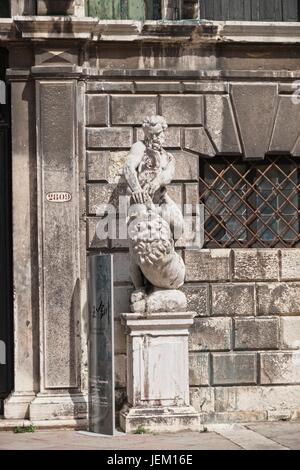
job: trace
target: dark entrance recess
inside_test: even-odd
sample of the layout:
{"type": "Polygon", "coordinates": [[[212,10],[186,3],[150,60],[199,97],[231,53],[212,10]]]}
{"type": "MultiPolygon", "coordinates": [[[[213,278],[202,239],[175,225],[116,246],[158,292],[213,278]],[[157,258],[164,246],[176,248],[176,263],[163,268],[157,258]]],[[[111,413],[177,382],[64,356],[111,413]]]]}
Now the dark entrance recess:
{"type": "Polygon", "coordinates": [[[7,51],[0,49],[0,414],[3,414],[3,399],[11,392],[13,385],[13,339],[12,280],[12,271],[11,267],[12,257],[11,228],[12,224],[11,217],[11,161],[10,138],[9,94],[5,82],[5,73],[8,56],[7,51]]]}
{"type": "Polygon", "coordinates": [[[10,17],[10,4],[9,0],[1,0],[0,5],[0,17],[2,17],[6,18],[10,17]]]}

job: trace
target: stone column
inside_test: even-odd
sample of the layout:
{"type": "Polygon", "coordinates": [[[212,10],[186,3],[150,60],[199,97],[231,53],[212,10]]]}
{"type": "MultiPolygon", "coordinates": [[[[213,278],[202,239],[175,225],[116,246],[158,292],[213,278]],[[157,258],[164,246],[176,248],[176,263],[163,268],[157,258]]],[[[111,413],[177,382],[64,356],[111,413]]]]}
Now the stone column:
{"type": "Polygon", "coordinates": [[[122,315],[122,319],[127,331],[127,391],[128,403],[120,413],[120,422],[122,429],[126,432],[131,432],[140,425],[151,431],[162,431],[174,432],[186,429],[200,431],[200,421],[199,414],[190,406],[189,395],[189,375],[188,342],[189,329],[193,323],[193,312],[169,313],[152,313],[148,315],[129,313],[122,315]]]}
{"type": "Polygon", "coordinates": [[[11,83],[11,113],[12,135],[12,194],[13,216],[13,272],[14,294],[14,391],[6,400],[4,404],[4,414],[6,419],[23,419],[28,417],[29,404],[33,399],[38,389],[38,352],[39,348],[38,337],[38,284],[37,251],[36,155],[35,140],[35,92],[34,83],[30,79],[31,52],[25,47],[14,46],[10,52],[10,68],[7,72],[7,76],[11,83]]]}
{"type": "Polygon", "coordinates": [[[81,350],[80,338],[81,320],[80,283],[79,215],[79,185],[77,139],[77,78],[73,66],[64,66],[63,77],[60,79],[60,66],[48,66],[34,66],[32,72],[36,79],[37,109],[37,134],[38,193],[39,216],[38,233],[39,247],[40,321],[40,392],[30,406],[30,418],[35,421],[46,419],[51,420],[56,419],[73,421],[86,416],[86,398],[81,392],[80,370],[81,350]]]}

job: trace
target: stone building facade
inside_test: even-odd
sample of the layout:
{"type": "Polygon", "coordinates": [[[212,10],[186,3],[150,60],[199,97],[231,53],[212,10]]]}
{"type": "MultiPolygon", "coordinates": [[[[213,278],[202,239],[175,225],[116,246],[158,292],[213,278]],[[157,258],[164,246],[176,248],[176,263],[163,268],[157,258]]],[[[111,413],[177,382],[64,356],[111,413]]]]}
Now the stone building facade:
{"type": "MultiPolygon", "coordinates": [[[[9,58],[6,68],[7,97],[6,104],[10,111],[11,147],[6,153],[11,165],[11,202],[3,211],[9,224],[11,207],[12,260],[5,263],[13,269],[13,309],[1,302],[7,348],[6,374],[13,364],[13,381],[2,394],[4,418],[77,425],[85,420],[87,409],[87,317],[86,257],[88,253],[113,253],[115,268],[115,328],[116,402],[118,411],[126,400],[126,357],[125,336],[118,316],[129,309],[130,284],[127,243],[119,239],[100,242],[95,235],[97,204],[113,200],[122,182],[121,170],[132,143],[141,136],[142,118],[147,115],[162,114],[169,124],[166,146],[176,157],[176,175],[169,191],[179,205],[201,202],[205,207],[205,240],[202,250],[186,250],[180,246],[187,270],[185,287],[190,308],[196,315],[190,335],[190,401],[200,414],[202,422],[222,422],[287,419],[298,419],[300,410],[300,255],[299,241],[300,123],[299,81],[300,23],[292,22],[277,23],[201,21],[163,21],[103,20],[84,16],[83,2],[76,1],[73,16],[35,16],[35,2],[11,1],[12,18],[0,18],[1,53],[9,58]],[[66,203],[54,204],[47,195],[60,191],[72,196],[66,203]],[[14,354],[9,354],[9,344],[14,343],[14,354]],[[7,325],[13,323],[13,336],[7,325]]],[[[4,178],[10,179],[9,169],[4,178]]]]}

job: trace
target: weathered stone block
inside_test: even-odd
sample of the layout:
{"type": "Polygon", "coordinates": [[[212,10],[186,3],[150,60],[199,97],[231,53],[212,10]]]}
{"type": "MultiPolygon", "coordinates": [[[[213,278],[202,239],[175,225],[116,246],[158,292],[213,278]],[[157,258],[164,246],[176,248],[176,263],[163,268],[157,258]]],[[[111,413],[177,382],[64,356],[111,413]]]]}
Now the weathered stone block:
{"type": "Polygon", "coordinates": [[[199,187],[198,183],[187,183],[184,185],[185,193],[185,204],[192,204],[194,209],[199,203],[199,187]]]}
{"type": "MultiPolygon", "coordinates": [[[[130,285],[126,286],[119,286],[115,285],[114,288],[114,314],[115,318],[119,317],[121,313],[128,312],[130,312],[130,296],[133,291],[133,286],[130,285]]],[[[125,274],[122,274],[123,279],[125,276],[125,274]]],[[[117,270],[117,265],[116,268],[117,270]]]]}
{"type": "Polygon", "coordinates": [[[88,218],[87,219],[87,245],[88,249],[99,248],[108,248],[108,239],[100,239],[97,235],[96,231],[97,225],[100,219],[97,217],[90,217],[88,218]]]}
{"type": "Polygon", "coordinates": [[[202,127],[200,128],[188,128],[184,130],[184,148],[191,151],[196,152],[201,156],[208,157],[214,157],[216,153],[216,149],[215,149],[204,128],[202,127]]]}
{"type": "Polygon", "coordinates": [[[186,281],[225,281],[230,280],[231,273],[230,268],[230,256],[231,250],[227,249],[208,250],[204,249],[199,251],[188,251],[185,253],[186,271],[186,281]]]}
{"type": "Polygon", "coordinates": [[[212,358],[213,360],[213,384],[216,385],[245,384],[257,384],[257,359],[256,354],[248,353],[227,353],[229,354],[214,353],[212,358]]]}
{"type": "MultiPolygon", "coordinates": [[[[165,132],[165,139],[164,148],[168,149],[177,148],[181,148],[181,129],[178,127],[168,127],[165,132]]],[[[136,129],[137,136],[137,140],[143,140],[144,138],[144,133],[141,127],[136,129]]]]}
{"type": "Polygon", "coordinates": [[[231,350],[231,325],[232,327],[231,319],[227,318],[196,318],[190,332],[189,343],[191,351],[206,351],[227,350],[231,350]]]}
{"type": "Polygon", "coordinates": [[[196,312],[197,316],[209,316],[209,287],[206,283],[201,285],[185,285],[182,289],[185,294],[187,298],[188,307],[188,311],[196,312]]]}
{"type": "Polygon", "coordinates": [[[190,81],[192,82],[184,82],[183,85],[184,91],[188,93],[219,93],[223,94],[224,93],[228,93],[229,89],[229,84],[224,82],[194,82],[190,81]]]}
{"type": "Polygon", "coordinates": [[[272,137],[270,145],[270,151],[286,153],[292,153],[292,151],[299,135],[299,125],[298,125],[300,118],[300,107],[295,104],[290,96],[280,96],[272,137]]]}
{"type": "Polygon", "coordinates": [[[219,387],[215,389],[215,404],[217,412],[233,412],[239,410],[240,412],[263,411],[267,411],[287,409],[294,410],[300,407],[300,386],[278,386],[243,386],[219,387]]]}
{"type": "Polygon", "coordinates": [[[95,81],[88,81],[86,86],[87,92],[111,93],[128,93],[133,92],[133,83],[131,82],[117,82],[95,81]]]}
{"type": "Polygon", "coordinates": [[[109,151],[87,151],[87,180],[92,181],[103,181],[108,182],[108,167],[109,151]]]}
{"type": "Polygon", "coordinates": [[[176,204],[181,208],[183,203],[182,192],[182,185],[178,184],[172,184],[167,186],[167,191],[169,195],[176,204]]]}
{"type": "Polygon", "coordinates": [[[300,352],[276,352],[272,353],[271,352],[267,353],[260,353],[260,374],[261,378],[260,381],[262,385],[275,384],[295,384],[300,382],[300,352]]]}
{"type": "Polygon", "coordinates": [[[203,125],[203,97],[199,96],[191,95],[193,96],[185,95],[176,95],[174,96],[161,96],[161,112],[162,114],[170,125],[177,124],[192,125],[190,124],[199,125],[203,125]]]}
{"type": "Polygon", "coordinates": [[[152,82],[148,81],[142,82],[135,82],[135,88],[136,92],[140,92],[159,93],[174,93],[178,92],[178,94],[181,90],[181,83],[179,82],[169,82],[165,81],[159,82],[152,82]]]}
{"type": "Polygon", "coordinates": [[[189,382],[190,386],[204,386],[209,385],[209,353],[190,353],[189,358],[189,382]]]}
{"type": "Polygon", "coordinates": [[[300,349],[300,317],[296,317],[290,316],[292,317],[282,317],[280,320],[281,342],[282,349],[300,349]]]}
{"type": "Polygon", "coordinates": [[[115,127],[113,128],[93,128],[87,129],[87,133],[86,137],[87,141],[87,148],[91,149],[104,148],[130,148],[133,142],[133,132],[131,128],[124,127],[120,128],[115,127]]]}
{"type": "Polygon", "coordinates": [[[274,249],[250,249],[234,249],[234,279],[239,280],[252,280],[256,281],[261,280],[278,280],[279,274],[279,264],[278,251],[274,249]]]}
{"type": "Polygon", "coordinates": [[[113,151],[106,150],[102,151],[87,151],[87,176],[88,180],[105,181],[109,183],[118,183],[121,181],[123,174],[123,169],[128,153],[127,151],[113,151]]]}
{"type": "Polygon", "coordinates": [[[276,107],[277,95],[277,84],[255,84],[249,83],[247,84],[231,84],[233,105],[236,113],[244,148],[246,158],[250,158],[263,159],[265,154],[269,149],[269,145],[276,107]]]}
{"type": "Polygon", "coordinates": [[[300,280],[300,249],[293,248],[295,249],[285,249],[281,250],[281,280],[300,280]]]}
{"type": "MultiPolygon", "coordinates": [[[[175,174],[174,181],[179,180],[181,181],[186,180],[193,180],[197,181],[199,173],[199,160],[198,156],[188,152],[182,151],[173,151],[172,153],[175,158],[175,174]]],[[[197,187],[198,203],[199,201],[199,197],[198,184],[197,187]]]]}
{"type": "Polygon", "coordinates": [[[97,211],[100,211],[102,205],[108,204],[112,204],[116,208],[118,207],[119,197],[126,194],[126,185],[108,184],[87,184],[88,215],[102,215],[97,211]]]}
{"type": "Polygon", "coordinates": [[[255,314],[255,293],[254,284],[212,284],[211,288],[212,290],[212,315],[229,316],[249,316],[255,314]]]}
{"type": "MultiPolygon", "coordinates": [[[[123,253],[114,253],[113,261],[114,273],[114,281],[117,282],[130,282],[129,264],[129,253],[125,253],[121,252],[123,253]]],[[[124,305],[123,308],[123,312],[124,314],[124,310],[126,305],[124,305]]]]}
{"type": "Polygon", "coordinates": [[[127,370],[126,363],[126,355],[124,354],[118,354],[116,355],[115,356],[115,384],[116,388],[121,388],[126,386],[126,375],[127,370]]]}
{"type": "Polygon", "coordinates": [[[258,319],[235,319],[235,349],[279,349],[279,322],[278,318],[262,318],[258,319]]]}
{"type": "Polygon", "coordinates": [[[267,284],[257,284],[257,310],[259,315],[268,315],[272,314],[285,315],[300,315],[300,283],[269,283],[267,284]]]}
{"type": "Polygon", "coordinates": [[[213,412],[215,407],[214,390],[213,388],[209,388],[205,387],[196,388],[192,387],[194,388],[190,388],[190,398],[191,406],[193,406],[196,410],[201,412],[204,413],[209,413],[213,412]]]}
{"type": "Polygon", "coordinates": [[[112,114],[111,121],[113,125],[124,124],[142,124],[143,120],[146,116],[149,116],[157,114],[157,98],[154,96],[145,96],[141,95],[137,96],[130,96],[121,95],[119,96],[111,96],[111,110],[112,114]]]}
{"type": "Polygon", "coordinates": [[[205,97],[206,107],[206,128],[216,148],[218,153],[242,153],[237,130],[230,101],[228,96],[224,96],[215,94],[213,95],[208,95],[205,97]]]}
{"type": "Polygon", "coordinates": [[[109,97],[104,95],[86,95],[86,124],[89,126],[104,126],[108,124],[108,117],[109,97]]]}

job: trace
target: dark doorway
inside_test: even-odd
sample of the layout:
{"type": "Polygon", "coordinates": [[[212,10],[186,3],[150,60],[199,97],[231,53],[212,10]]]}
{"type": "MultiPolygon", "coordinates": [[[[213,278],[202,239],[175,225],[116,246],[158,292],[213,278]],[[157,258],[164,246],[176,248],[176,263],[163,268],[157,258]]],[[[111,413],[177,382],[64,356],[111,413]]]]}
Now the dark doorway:
{"type": "Polygon", "coordinates": [[[11,156],[10,133],[10,108],[9,89],[5,82],[5,74],[7,65],[8,57],[7,51],[0,48],[0,414],[3,414],[3,399],[11,392],[13,385],[13,319],[12,296],[12,254],[11,231],[12,222],[11,215],[11,156]]]}

